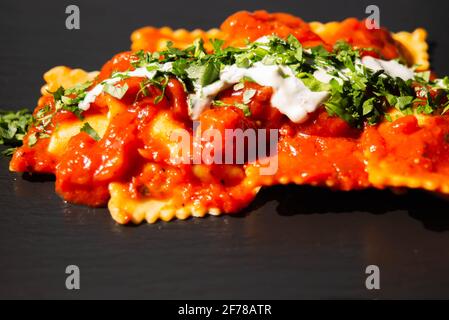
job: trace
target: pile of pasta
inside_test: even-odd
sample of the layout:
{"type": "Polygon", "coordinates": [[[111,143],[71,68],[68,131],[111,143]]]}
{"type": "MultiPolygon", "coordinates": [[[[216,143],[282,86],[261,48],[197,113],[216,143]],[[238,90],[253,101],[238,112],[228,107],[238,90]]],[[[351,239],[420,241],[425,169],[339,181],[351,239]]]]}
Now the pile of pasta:
{"type": "MultiPolygon", "coordinates": [[[[344,122],[332,118],[321,109],[298,129],[301,134],[281,135],[278,142],[279,169],[274,175],[264,176],[259,174],[257,162],[239,165],[173,167],[162,161],[139,154],[146,159],[136,172],[128,173],[113,181],[107,180],[107,192],[100,197],[102,201],[86,204],[93,205],[104,205],[105,198],[113,218],[120,224],[163,221],[237,212],[249,204],[254,198],[261,187],[277,184],[303,184],[324,186],[338,190],[352,190],[373,187],[382,189],[391,187],[420,188],[439,193],[449,194],[449,156],[448,143],[444,142],[448,135],[449,121],[445,116],[409,116],[356,131],[348,130],[344,122]],[[187,200],[178,194],[165,193],[165,197],[151,192],[142,196],[137,196],[130,189],[131,182],[143,175],[152,175],[155,184],[165,184],[168,179],[176,179],[180,171],[193,175],[198,186],[195,192],[202,195],[187,200]],[[222,180],[217,184],[217,176],[222,180]]],[[[229,17],[219,29],[189,31],[184,29],[145,27],[134,31],[131,36],[131,50],[159,51],[165,49],[168,44],[180,48],[185,48],[198,38],[203,38],[206,48],[211,49],[210,39],[223,39],[226,45],[240,46],[266,35],[275,34],[282,37],[292,34],[305,40],[304,46],[312,46],[324,42],[331,46],[339,40],[345,40],[355,47],[376,47],[389,59],[399,56],[405,58],[410,66],[417,65],[418,71],[430,70],[426,30],[418,29],[412,32],[391,33],[384,29],[367,31],[362,22],[352,18],[339,22],[322,23],[316,22],[307,23],[296,17],[281,13],[275,14],[259,11],[254,13],[240,12],[229,17]]],[[[126,135],[126,129],[118,128],[117,119],[126,113],[126,105],[112,97],[103,97],[105,112],[98,114],[87,114],[83,120],[62,121],[49,138],[43,153],[51,155],[51,164],[40,161],[41,153],[35,152],[33,162],[24,163],[19,159],[29,152],[26,147],[17,151],[11,163],[11,170],[18,171],[46,172],[50,168],[70,170],[70,161],[76,161],[66,156],[68,151],[87,142],[74,139],[87,121],[102,138],[98,143],[109,140],[109,148],[115,148],[112,132],[119,129],[121,134],[126,135]]],[[[98,73],[58,66],[44,74],[45,84],[38,105],[42,106],[52,98],[49,92],[53,92],[61,86],[68,88],[96,78],[98,73]]],[[[188,126],[174,117],[170,109],[162,109],[152,118],[151,124],[145,127],[146,134],[158,143],[170,147],[173,142],[167,139],[174,130],[188,126]]],[[[96,193],[78,180],[80,192],[65,193],[61,176],[57,172],[57,191],[68,201],[85,203],[86,193],[96,193]]],[[[132,161],[125,155],[116,161],[132,161]]],[[[134,152],[124,149],[119,152],[134,152]]]]}

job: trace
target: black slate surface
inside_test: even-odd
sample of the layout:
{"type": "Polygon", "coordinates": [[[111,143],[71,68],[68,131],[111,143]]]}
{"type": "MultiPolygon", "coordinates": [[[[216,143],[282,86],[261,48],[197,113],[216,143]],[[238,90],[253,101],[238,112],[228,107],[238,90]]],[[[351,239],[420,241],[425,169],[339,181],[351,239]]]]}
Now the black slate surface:
{"type": "MultiPolygon", "coordinates": [[[[412,192],[398,197],[387,191],[340,193],[304,187],[277,187],[262,191],[253,205],[243,213],[233,216],[129,227],[118,226],[111,219],[106,209],[91,209],[64,203],[54,192],[52,180],[8,173],[8,158],[0,159],[0,298],[176,298],[181,299],[242,298],[265,299],[328,298],[449,298],[449,203],[424,192],[412,192]],[[68,291],[65,287],[65,267],[71,264],[79,265],[81,272],[81,291],[68,291]],[[379,265],[381,273],[381,290],[369,292],[365,287],[365,267],[372,264],[379,265]]],[[[272,11],[285,11],[301,16],[307,20],[332,20],[352,16],[363,17],[367,1],[180,1],[161,2],[151,1],[31,1],[18,0],[0,2],[0,108],[11,109],[34,106],[42,83],[41,74],[52,66],[61,64],[95,70],[113,54],[128,49],[130,32],[143,25],[210,28],[218,25],[229,14],[237,10],[263,8],[272,11]],[[81,31],[65,30],[65,6],[76,3],[81,8],[81,31]]],[[[381,23],[395,31],[423,26],[429,30],[434,68],[441,74],[449,74],[448,3],[441,1],[376,1],[381,10],[381,23]]]]}

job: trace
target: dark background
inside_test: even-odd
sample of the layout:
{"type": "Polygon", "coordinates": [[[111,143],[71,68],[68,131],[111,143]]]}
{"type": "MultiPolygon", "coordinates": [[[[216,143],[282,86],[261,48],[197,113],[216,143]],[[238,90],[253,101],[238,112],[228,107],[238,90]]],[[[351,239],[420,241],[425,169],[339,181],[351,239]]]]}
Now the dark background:
{"type": "MultiPolygon", "coordinates": [[[[54,194],[54,182],[8,173],[8,159],[0,159],[0,298],[156,298],[187,299],[238,298],[269,299],[326,298],[449,298],[449,203],[424,192],[413,192],[397,197],[388,191],[375,191],[340,193],[304,187],[278,187],[262,191],[252,207],[240,215],[128,227],[118,226],[111,219],[106,209],[92,209],[66,204],[54,194]],[[65,290],[65,267],[72,263],[81,268],[81,291],[65,290]],[[379,265],[381,272],[381,291],[368,291],[365,287],[365,268],[372,264],[379,265]]],[[[381,9],[381,24],[394,31],[411,30],[419,26],[427,28],[432,46],[433,67],[441,74],[449,74],[448,2],[438,1],[223,1],[58,1],[30,1],[17,0],[0,2],[0,109],[33,108],[38,98],[43,73],[56,64],[95,70],[114,54],[129,49],[131,31],[146,25],[194,28],[210,28],[218,26],[229,14],[241,9],[263,9],[289,12],[308,20],[340,20],[349,16],[364,17],[365,6],[376,3],[381,9]],[[81,30],[65,30],[65,7],[76,3],[81,9],[81,30]]]]}

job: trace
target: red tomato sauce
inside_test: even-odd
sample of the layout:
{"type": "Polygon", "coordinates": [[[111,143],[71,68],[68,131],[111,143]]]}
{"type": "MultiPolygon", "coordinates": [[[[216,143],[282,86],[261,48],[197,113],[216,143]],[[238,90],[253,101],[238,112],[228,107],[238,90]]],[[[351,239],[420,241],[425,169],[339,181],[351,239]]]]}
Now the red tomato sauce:
{"type": "Polygon", "coordinates": [[[260,10],[253,13],[243,11],[235,13],[226,19],[221,26],[221,29],[227,37],[227,43],[231,46],[240,46],[245,45],[246,41],[255,41],[263,36],[276,34],[280,37],[285,38],[291,34],[295,36],[305,47],[311,47],[319,45],[326,45],[322,39],[310,29],[309,25],[301,19],[292,15],[283,13],[276,13],[270,14],[266,11],[260,10]]]}

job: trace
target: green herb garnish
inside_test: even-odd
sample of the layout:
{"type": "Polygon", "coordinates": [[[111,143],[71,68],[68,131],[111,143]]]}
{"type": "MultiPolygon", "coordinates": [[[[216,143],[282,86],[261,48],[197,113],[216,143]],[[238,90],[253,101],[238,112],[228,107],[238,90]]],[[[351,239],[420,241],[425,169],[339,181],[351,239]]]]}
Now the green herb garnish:
{"type": "Polygon", "coordinates": [[[212,105],[220,107],[236,107],[242,110],[245,116],[247,117],[251,116],[251,111],[248,105],[243,103],[234,103],[230,104],[219,100],[214,100],[212,103],[212,105]]]}
{"type": "Polygon", "coordinates": [[[124,85],[118,86],[110,84],[105,84],[103,90],[105,92],[118,99],[122,99],[123,97],[126,93],[128,89],[128,85],[125,83],[124,85]]]}
{"type": "Polygon", "coordinates": [[[101,139],[101,138],[97,132],[92,127],[87,121],[82,127],[80,130],[80,132],[84,132],[86,133],[96,141],[102,140],[101,139]]]}
{"type": "Polygon", "coordinates": [[[2,154],[7,156],[11,155],[14,151],[16,147],[21,145],[24,137],[29,127],[33,121],[33,118],[31,112],[25,109],[17,111],[8,111],[0,110],[0,145],[5,145],[10,147],[2,152],[2,154]]]}
{"type": "MultiPolygon", "coordinates": [[[[201,96],[204,88],[217,82],[224,68],[233,65],[242,68],[249,68],[258,63],[269,65],[281,65],[292,70],[295,75],[313,92],[326,91],[330,95],[324,105],[329,115],[341,117],[352,126],[360,128],[367,124],[375,124],[385,119],[392,119],[388,115],[389,108],[394,107],[404,115],[417,113],[430,114],[443,114],[449,112],[449,77],[432,81],[430,72],[415,73],[415,78],[407,81],[389,76],[385,71],[374,71],[361,64],[361,52],[345,42],[339,41],[330,52],[322,46],[305,49],[295,36],[291,35],[284,39],[274,36],[269,36],[263,41],[249,43],[244,48],[223,47],[224,41],[217,39],[210,40],[214,51],[208,53],[201,39],[196,40],[192,45],[183,50],[176,48],[169,42],[166,50],[154,53],[141,51],[135,53],[131,63],[134,68],[146,68],[149,73],[141,85],[135,99],[151,94],[146,86],[151,85],[159,88],[161,93],[153,99],[155,104],[159,103],[164,97],[169,78],[176,77],[183,85],[188,94],[201,96]],[[331,79],[329,83],[320,82],[313,74],[318,70],[325,72],[331,79]]],[[[79,104],[85,97],[92,83],[87,83],[70,89],[60,88],[52,93],[56,103],[56,112],[61,109],[70,111],[82,119],[83,110],[79,108],[79,104]]],[[[127,86],[117,87],[106,83],[103,90],[120,100],[127,91],[127,86]]],[[[256,92],[252,89],[243,91],[243,100],[240,106],[246,115],[250,115],[248,105],[256,92]]],[[[125,72],[114,72],[111,76],[125,79],[130,76],[125,72]]],[[[245,90],[243,79],[234,86],[234,90],[245,90]]],[[[215,100],[214,105],[219,106],[224,104],[215,100]]],[[[42,121],[50,121],[43,116],[42,121]]]]}

